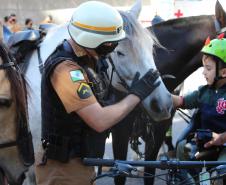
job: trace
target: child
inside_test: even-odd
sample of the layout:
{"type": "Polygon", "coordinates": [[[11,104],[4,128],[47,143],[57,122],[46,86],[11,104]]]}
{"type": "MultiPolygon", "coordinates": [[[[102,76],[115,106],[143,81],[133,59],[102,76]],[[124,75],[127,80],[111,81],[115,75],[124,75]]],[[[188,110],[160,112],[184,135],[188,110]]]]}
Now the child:
{"type": "MultiPolygon", "coordinates": [[[[208,129],[213,132],[213,136],[212,140],[203,146],[207,148],[214,145],[223,145],[226,141],[226,78],[226,40],[222,34],[216,39],[210,40],[208,37],[204,46],[201,51],[203,54],[202,61],[204,69],[203,74],[207,82],[207,85],[201,87],[197,90],[183,97],[172,95],[174,104],[176,108],[180,107],[189,109],[196,108],[200,109],[201,115],[201,129],[208,129]]],[[[226,149],[223,149],[220,154],[218,160],[226,160],[226,149]]],[[[179,151],[178,153],[179,147],[177,153],[180,160],[184,160],[184,159],[179,151]]]]}

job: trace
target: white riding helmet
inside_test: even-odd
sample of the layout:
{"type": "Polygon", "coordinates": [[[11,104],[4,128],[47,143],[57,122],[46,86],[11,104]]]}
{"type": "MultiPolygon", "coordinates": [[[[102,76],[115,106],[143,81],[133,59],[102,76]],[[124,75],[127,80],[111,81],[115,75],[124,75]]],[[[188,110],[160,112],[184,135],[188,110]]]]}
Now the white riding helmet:
{"type": "Polygon", "coordinates": [[[84,47],[93,49],[96,48],[103,43],[117,41],[121,40],[125,38],[125,33],[123,29],[123,21],[121,16],[117,10],[109,5],[105,3],[96,1],[90,1],[83,3],[79,6],[78,6],[73,14],[70,22],[68,28],[69,33],[73,40],[79,45],[84,47]]]}

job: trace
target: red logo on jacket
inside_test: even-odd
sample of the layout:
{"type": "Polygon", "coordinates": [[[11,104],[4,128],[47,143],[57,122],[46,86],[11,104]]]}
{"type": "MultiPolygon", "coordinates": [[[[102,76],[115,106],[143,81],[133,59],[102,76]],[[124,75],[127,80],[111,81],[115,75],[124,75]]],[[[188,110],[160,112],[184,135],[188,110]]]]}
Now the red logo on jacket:
{"type": "Polygon", "coordinates": [[[225,98],[222,98],[218,99],[216,110],[219,114],[224,114],[224,112],[226,109],[226,100],[223,99],[225,98]]]}

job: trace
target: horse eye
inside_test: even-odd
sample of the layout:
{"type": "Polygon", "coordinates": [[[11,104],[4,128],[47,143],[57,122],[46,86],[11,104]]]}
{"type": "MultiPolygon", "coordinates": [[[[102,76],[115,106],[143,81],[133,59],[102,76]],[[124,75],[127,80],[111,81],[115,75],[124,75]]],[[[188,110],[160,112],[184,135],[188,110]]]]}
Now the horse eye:
{"type": "Polygon", "coordinates": [[[119,51],[117,51],[117,55],[120,56],[125,56],[125,54],[119,51]]]}
{"type": "Polygon", "coordinates": [[[7,108],[11,106],[12,102],[12,99],[0,98],[0,107],[7,107],[7,108]]]}

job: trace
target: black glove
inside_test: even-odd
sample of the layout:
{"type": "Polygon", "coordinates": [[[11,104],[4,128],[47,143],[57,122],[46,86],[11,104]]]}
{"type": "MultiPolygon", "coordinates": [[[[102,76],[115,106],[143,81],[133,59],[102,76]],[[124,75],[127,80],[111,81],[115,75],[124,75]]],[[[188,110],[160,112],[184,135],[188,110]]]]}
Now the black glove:
{"type": "Polygon", "coordinates": [[[138,72],[136,73],[130,88],[129,93],[129,94],[133,94],[139,97],[141,101],[143,100],[152,93],[155,89],[157,87],[160,85],[160,81],[156,82],[156,81],[159,76],[159,72],[156,70],[151,69],[140,79],[139,80],[140,73],[138,72]]]}

